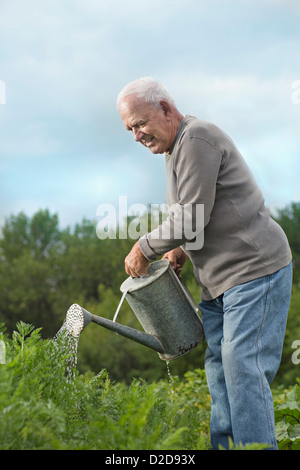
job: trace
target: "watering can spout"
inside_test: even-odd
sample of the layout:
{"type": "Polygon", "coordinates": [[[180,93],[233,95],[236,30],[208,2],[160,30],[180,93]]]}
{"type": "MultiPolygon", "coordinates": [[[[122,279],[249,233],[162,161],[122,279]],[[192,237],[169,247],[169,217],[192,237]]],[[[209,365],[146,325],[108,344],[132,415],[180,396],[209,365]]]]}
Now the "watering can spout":
{"type": "Polygon", "coordinates": [[[66,325],[68,332],[75,336],[79,336],[81,332],[89,323],[93,322],[103,327],[139,343],[154,350],[159,353],[163,354],[164,350],[159,340],[155,336],[119,323],[93,314],[77,304],[73,304],[68,310],[66,317],[66,325]]]}

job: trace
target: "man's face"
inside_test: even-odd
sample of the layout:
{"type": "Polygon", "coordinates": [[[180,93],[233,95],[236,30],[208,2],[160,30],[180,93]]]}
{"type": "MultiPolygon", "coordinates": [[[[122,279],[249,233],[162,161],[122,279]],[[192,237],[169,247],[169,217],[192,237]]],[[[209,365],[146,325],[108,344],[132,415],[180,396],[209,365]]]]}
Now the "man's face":
{"type": "Polygon", "coordinates": [[[136,141],[139,142],[150,150],[154,154],[160,154],[168,151],[172,144],[175,137],[176,131],[175,132],[172,123],[172,112],[170,106],[165,102],[161,102],[162,108],[160,109],[156,109],[152,106],[143,100],[138,98],[134,95],[130,95],[124,99],[120,108],[120,114],[123,122],[126,129],[132,132],[136,141]]]}

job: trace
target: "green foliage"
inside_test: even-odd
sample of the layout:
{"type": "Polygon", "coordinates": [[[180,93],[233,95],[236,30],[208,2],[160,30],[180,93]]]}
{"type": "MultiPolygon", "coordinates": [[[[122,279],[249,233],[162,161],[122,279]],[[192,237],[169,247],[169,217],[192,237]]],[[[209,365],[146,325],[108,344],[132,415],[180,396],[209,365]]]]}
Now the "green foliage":
{"type": "MultiPolygon", "coordinates": [[[[236,444],[235,445],[231,438],[229,438],[229,441],[228,450],[231,450],[229,451],[235,450],[239,450],[237,451],[244,450],[248,451],[251,450],[265,450],[269,448],[269,445],[267,444],[259,443],[255,443],[247,444],[243,445],[242,443],[236,444]]],[[[220,444],[219,449],[220,450],[227,450],[222,446],[220,444]]]]}
{"type": "Polygon", "coordinates": [[[48,448],[51,444],[51,440],[57,431],[61,431],[65,427],[65,422],[57,404],[64,396],[70,386],[64,376],[66,370],[62,366],[61,357],[55,350],[55,345],[53,341],[43,342],[40,337],[39,330],[35,330],[32,326],[19,322],[11,340],[8,340],[7,335],[3,336],[6,346],[6,364],[0,365],[0,401],[1,405],[0,414],[1,418],[0,435],[1,449],[27,449],[28,445],[34,448],[48,448]]]}
{"type": "Polygon", "coordinates": [[[276,431],[279,449],[284,450],[300,450],[300,388],[298,384],[286,391],[280,396],[277,399],[275,414],[276,424],[276,431]]]}
{"type": "MultiPolygon", "coordinates": [[[[62,334],[55,340],[42,340],[39,331],[23,323],[19,323],[10,340],[4,332],[3,337],[7,346],[6,364],[0,365],[0,417],[1,421],[0,434],[0,450],[51,449],[102,449],[106,450],[129,449],[182,449],[199,448],[205,441],[199,437],[199,429],[207,429],[208,409],[205,414],[194,403],[191,391],[191,375],[187,379],[187,387],[182,383],[172,391],[167,381],[154,382],[149,385],[144,381],[135,379],[129,386],[120,383],[112,383],[105,368],[96,375],[79,375],[74,369],[72,379],[66,374],[68,361],[71,355],[70,348],[66,346],[66,336],[62,334]]],[[[193,393],[204,389],[208,395],[203,374],[195,372],[195,387],[193,393]]]]}
{"type": "MultiPolygon", "coordinates": [[[[1,339],[5,341],[7,354],[6,363],[0,365],[0,450],[172,450],[198,450],[209,449],[209,433],[210,399],[204,371],[199,369],[187,372],[182,378],[172,375],[170,380],[164,379],[150,384],[143,380],[135,379],[128,385],[120,382],[112,382],[107,371],[103,369],[96,375],[89,373],[81,375],[70,364],[75,365],[73,341],[61,332],[54,340],[46,340],[41,338],[39,329],[34,329],[32,325],[19,322],[10,340],[3,324],[0,328],[1,339]]],[[[274,392],[277,436],[280,448],[287,449],[299,449],[300,394],[298,385],[286,390],[279,389],[274,392]]],[[[262,444],[253,444],[244,446],[230,444],[230,450],[257,450],[265,448],[262,444]]]]}
{"type": "Polygon", "coordinates": [[[59,230],[57,214],[51,215],[48,210],[40,210],[31,219],[22,213],[7,220],[2,230],[2,237],[0,241],[0,282],[1,286],[0,305],[0,320],[5,322],[7,327],[11,332],[17,322],[21,320],[38,325],[42,327],[44,336],[53,336],[61,325],[67,308],[79,298],[85,302],[92,299],[100,302],[98,286],[102,284],[107,288],[112,288],[115,293],[119,291],[119,286],[127,276],[124,270],[124,259],[131,246],[130,240],[98,240],[96,233],[95,223],[85,220],[75,226],[73,232],[68,228],[64,230],[59,230]]]}
{"type": "Polygon", "coordinates": [[[293,353],[300,357],[300,342],[300,289],[293,285],[291,301],[287,323],[286,333],[284,343],[282,358],[280,367],[274,381],[274,385],[278,386],[281,384],[287,386],[295,383],[300,374],[299,369],[299,364],[293,363],[292,359],[293,353]],[[299,345],[298,347],[299,353],[293,347],[294,342],[299,345]]]}
{"type": "Polygon", "coordinates": [[[293,255],[294,273],[294,282],[299,285],[300,279],[300,240],[299,236],[300,226],[300,202],[293,202],[284,208],[278,211],[278,214],[276,218],[277,222],[281,225],[287,236],[290,244],[293,255]]]}

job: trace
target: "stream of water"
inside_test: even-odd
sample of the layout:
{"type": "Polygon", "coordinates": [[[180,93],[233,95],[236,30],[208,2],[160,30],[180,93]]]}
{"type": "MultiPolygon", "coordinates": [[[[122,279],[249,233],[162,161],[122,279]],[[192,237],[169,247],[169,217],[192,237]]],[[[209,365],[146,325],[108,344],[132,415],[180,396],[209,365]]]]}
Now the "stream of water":
{"type": "Polygon", "coordinates": [[[70,381],[73,379],[74,375],[77,365],[77,358],[79,339],[80,334],[76,335],[70,333],[66,320],[60,329],[55,336],[54,340],[58,347],[61,348],[61,352],[67,354],[68,358],[66,362],[66,375],[68,380],[70,381]]]}
{"type": "Polygon", "coordinates": [[[171,391],[171,399],[173,400],[174,389],[173,386],[173,381],[172,376],[170,370],[170,361],[166,361],[166,365],[168,377],[169,382],[171,391]]]}

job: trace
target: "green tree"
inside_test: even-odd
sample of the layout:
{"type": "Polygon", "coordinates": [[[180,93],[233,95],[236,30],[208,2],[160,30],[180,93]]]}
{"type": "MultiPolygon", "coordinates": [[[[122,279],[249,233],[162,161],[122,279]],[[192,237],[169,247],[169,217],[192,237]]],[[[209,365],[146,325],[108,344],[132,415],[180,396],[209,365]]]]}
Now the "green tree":
{"type": "Polygon", "coordinates": [[[39,210],[31,219],[22,213],[7,220],[2,231],[3,235],[0,241],[0,282],[1,286],[0,307],[0,319],[6,322],[8,328],[12,329],[16,322],[22,320],[33,322],[38,325],[49,325],[49,332],[54,332],[51,323],[55,322],[57,315],[55,311],[55,299],[57,287],[57,260],[62,250],[61,235],[58,226],[58,215],[50,215],[49,210],[39,210]]]}
{"type": "Polygon", "coordinates": [[[281,210],[278,210],[278,215],[276,216],[276,220],[285,232],[288,238],[291,248],[293,254],[294,274],[294,281],[298,283],[300,279],[300,219],[300,202],[293,202],[281,210]]]}
{"type": "Polygon", "coordinates": [[[132,244],[130,240],[107,239],[101,240],[97,237],[95,222],[89,221],[85,219],[73,229],[60,230],[57,214],[51,215],[48,210],[40,210],[31,219],[22,212],[16,216],[11,216],[4,225],[0,242],[0,281],[1,285],[0,306],[0,320],[5,322],[9,330],[12,330],[17,321],[25,321],[42,327],[44,336],[54,335],[61,324],[70,305],[75,302],[101,301],[98,288],[100,284],[116,293],[126,276],[124,269],[124,259],[132,244]]]}

